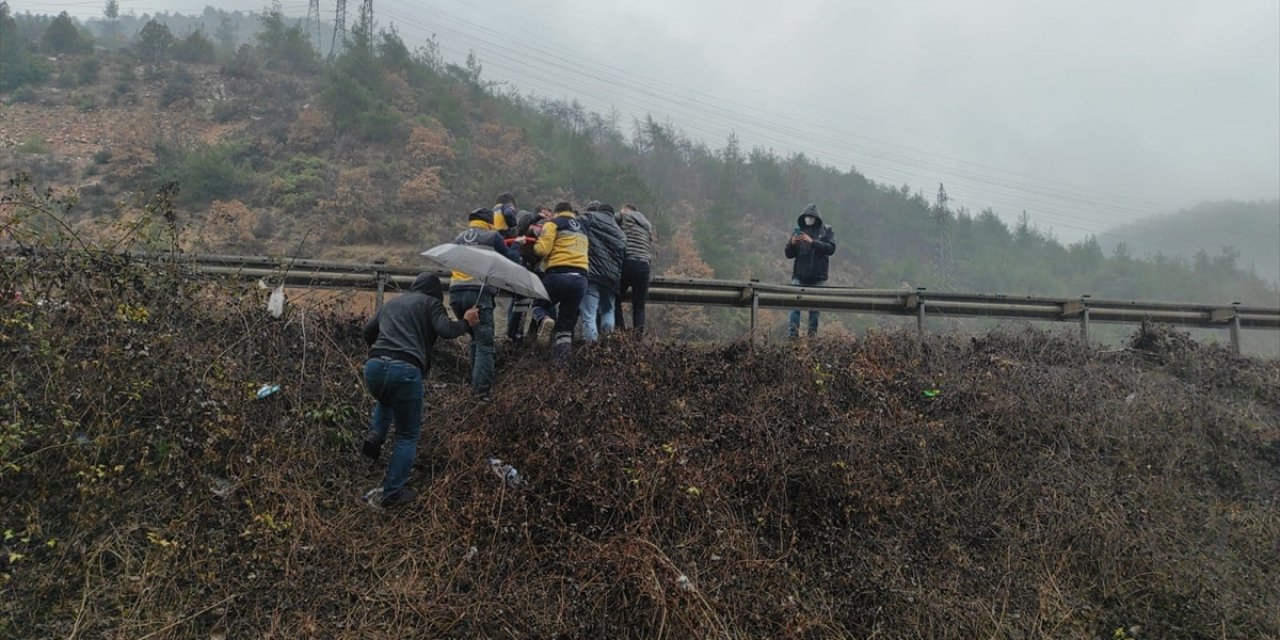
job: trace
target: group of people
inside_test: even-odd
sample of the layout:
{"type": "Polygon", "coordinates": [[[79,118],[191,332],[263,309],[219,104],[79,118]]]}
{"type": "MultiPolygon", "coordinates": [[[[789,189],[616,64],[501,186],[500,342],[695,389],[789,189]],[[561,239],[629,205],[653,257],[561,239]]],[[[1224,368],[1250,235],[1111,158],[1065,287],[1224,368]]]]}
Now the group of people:
{"type": "MultiPolygon", "coordinates": [[[[567,201],[531,212],[518,210],[513,194],[503,193],[494,206],[470,211],[466,228],[454,239],[455,244],[487,247],[539,275],[550,299],[534,301],[515,296],[508,311],[508,337],[518,345],[531,336],[549,341],[557,364],[566,364],[579,323],[584,341],[595,341],[621,323],[623,299],[630,293],[635,331],[643,332],[654,242],[653,226],[635,206],[627,203],[618,212],[609,204],[591,200],[581,214],[567,201]],[[533,323],[528,329],[526,315],[533,323]]],[[[444,306],[442,281],[435,275],[420,273],[407,294],[386,302],[364,326],[364,338],[371,348],[364,372],[366,388],[377,402],[361,449],[364,456],[377,461],[393,421],[396,442],[382,484],[362,494],[364,502],[382,509],[413,500],[415,493],[406,485],[420,435],[423,400],[423,377],[429,368],[431,351],[438,337],[455,338],[470,332],[471,386],[480,399],[488,400],[495,373],[494,317],[497,288],[456,270],[449,285],[449,305],[459,320],[451,319],[444,306]]]]}
{"type": "MultiPolygon", "coordinates": [[[[654,244],[653,225],[630,203],[617,212],[611,205],[591,200],[580,214],[568,201],[530,211],[518,210],[512,193],[503,193],[494,206],[470,211],[466,228],[454,239],[455,244],[487,247],[539,275],[550,299],[533,301],[515,295],[508,310],[508,337],[517,345],[530,336],[550,341],[556,363],[563,365],[570,355],[575,332],[580,327],[583,340],[594,341],[622,323],[621,303],[630,292],[635,330],[643,332],[654,244]]],[[[487,401],[495,373],[494,323],[496,288],[457,270],[451,274],[449,305],[457,319],[451,318],[443,303],[443,284],[438,276],[420,273],[407,293],[385,303],[364,326],[364,337],[371,350],[363,371],[366,388],[376,401],[368,431],[361,446],[363,455],[376,462],[394,422],[395,443],[382,484],[362,494],[365,503],[381,509],[411,502],[416,493],[406,485],[420,435],[423,406],[423,382],[436,340],[471,333],[471,384],[476,395],[487,401]]],[[[828,278],[829,258],[837,248],[834,230],[824,223],[817,206],[811,203],[802,211],[783,251],[793,262],[791,285],[809,287],[822,286],[828,278]]],[[[789,336],[798,338],[802,311],[793,310],[789,319],[789,336]]],[[[808,336],[817,335],[819,313],[809,310],[808,336]]]]}

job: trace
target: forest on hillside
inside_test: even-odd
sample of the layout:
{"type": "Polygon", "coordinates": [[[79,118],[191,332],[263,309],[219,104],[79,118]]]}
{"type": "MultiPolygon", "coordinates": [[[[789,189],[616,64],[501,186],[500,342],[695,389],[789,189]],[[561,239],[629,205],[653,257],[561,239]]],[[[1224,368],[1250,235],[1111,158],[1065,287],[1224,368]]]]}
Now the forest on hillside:
{"type": "Polygon", "coordinates": [[[692,139],[675,123],[652,116],[628,123],[569,102],[530,97],[485,80],[482,60],[447,61],[430,41],[413,48],[395,30],[357,22],[335,56],[321,55],[299,21],[273,9],[252,16],[259,26],[243,43],[226,25],[242,25],[246,16],[212,10],[181,28],[169,14],[102,36],[112,21],[94,21],[92,30],[66,16],[13,15],[0,2],[0,95],[9,131],[0,140],[0,172],[31,174],[37,184],[78,189],[82,207],[94,219],[78,221],[81,230],[130,216],[130,199],[176,182],[180,214],[197,224],[187,247],[251,253],[293,251],[306,239],[308,254],[367,258],[376,253],[410,261],[422,247],[449,238],[463,224],[462,213],[511,190],[522,207],[559,200],[634,202],[656,222],[661,243],[657,274],[784,281],[790,271],[781,246],[804,204],[814,202],[839,236],[830,284],[875,287],[907,286],[1030,295],[1278,304],[1277,285],[1251,271],[1236,249],[1209,246],[1198,256],[1107,247],[1096,237],[1067,243],[1036,227],[1028,213],[1010,226],[993,210],[951,210],[920,190],[872,181],[853,168],[830,167],[803,154],[742,147],[730,130],[718,149],[692,139]],[[64,133],[79,123],[84,134],[64,133]]]}
{"type": "Polygon", "coordinates": [[[1132,253],[1140,256],[1161,254],[1178,257],[1199,265],[1212,259],[1209,252],[1215,249],[1238,254],[1236,262],[1273,283],[1280,283],[1280,200],[1249,202],[1232,201],[1208,202],[1174,213],[1140,220],[1117,227],[1099,237],[1105,249],[1113,250],[1122,243],[1132,253]]]}

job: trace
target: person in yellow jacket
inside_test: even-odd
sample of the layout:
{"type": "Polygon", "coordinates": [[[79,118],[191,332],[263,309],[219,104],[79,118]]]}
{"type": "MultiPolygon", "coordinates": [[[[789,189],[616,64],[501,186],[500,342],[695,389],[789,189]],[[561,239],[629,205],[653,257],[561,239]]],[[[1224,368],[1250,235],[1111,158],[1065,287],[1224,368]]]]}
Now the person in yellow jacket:
{"type": "Polygon", "coordinates": [[[517,205],[514,195],[509,192],[504,192],[498,196],[496,204],[492,208],[492,229],[505,238],[513,237],[516,230],[517,205]]]}
{"type": "Polygon", "coordinates": [[[544,282],[550,301],[540,301],[533,312],[543,332],[551,325],[553,351],[557,364],[565,365],[572,349],[573,333],[579,317],[579,308],[587,287],[589,241],[585,228],[568,201],[556,204],[554,216],[543,224],[542,231],[533,248],[535,254],[544,259],[545,271],[544,282]]]}

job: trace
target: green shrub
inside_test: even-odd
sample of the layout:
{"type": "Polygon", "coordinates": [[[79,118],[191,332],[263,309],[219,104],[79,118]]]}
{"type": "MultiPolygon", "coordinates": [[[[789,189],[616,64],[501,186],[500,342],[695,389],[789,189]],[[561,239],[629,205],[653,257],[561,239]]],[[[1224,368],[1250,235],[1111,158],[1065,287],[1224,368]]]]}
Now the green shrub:
{"type": "Polygon", "coordinates": [[[43,135],[37,134],[28,138],[19,144],[16,149],[19,153],[30,154],[45,154],[49,153],[50,149],[47,139],[43,135]]]}
{"type": "Polygon", "coordinates": [[[168,26],[153,19],[146,24],[139,33],[136,50],[141,60],[148,63],[157,63],[167,58],[174,43],[174,38],[168,26]]]}
{"type": "Polygon", "coordinates": [[[272,202],[285,211],[292,213],[310,209],[327,191],[329,169],[325,161],[319,157],[297,154],[275,172],[271,182],[272,202]]]}
{"type": "Polygon", "coordinates": [[[216,48],[212,41],[207,38],[199,28],[189,34],[174,45],[172,52],[174,59],[185,62],[194,63],[203,63],[212,62],[216,57],[216,48]]]}
{"type": "Polygon", "coordinates": [[[80,84],[91,84],[97,82],[97,74],[103,65],[96,60],[98,58],[89,58],[83,59],[76,69],[76,76],[80,84]]]}
{"type": "Polygon", "coordinates": [[[9,5],[5,2],[0,2],[0,92],[18,89],[27,84],[41,82],[48,76],[48,66],[46,61],[32,54],[32,43],[19,29],[17,24],[10,14],[9,5]]]}
{"type": "Polygon", "coordinates": [[[350,73],[335,69],[325,76],[327,81],[319,96],[320,105],[331,115],[337,132],[355,134],[369,142],[384,142],[393,139],[399,126],[399,116],[388,107],[382,94],[376,90],[371,90],[350,73]]]}
{"type": "Polygon", "coordinates": [[[160,106],[167,107],[181,100],[194,98],[195,88],[195,78],[187,71],[179,66],[169,76],[161,92],[160,99],[160,106]]]}
{"type": "Polygon", "coordinates": [[[97,82],[99,75],[101,64],[97,57],[86,57],[80,63],[77,68],[77,76],[80,85],[89,85],[97,82]]]}
{"type": "Polygon", "coordinates": [[[9,103],[11,104],[30,103],[36,101],[36,95],[33,89],[28,86],[21,86],[14,90],[9,97],[9,103]]]}
{"type": "Polygon", "coordinates": [[[237,99],[219,101],[214,104],[211,115],[216,122],[221,123],[225,123],[243,119],[249,116],[249,102],[237,99]]]}
{"type": "Polygon", "coordinates": [[[83,36],[67,12],[62,11],[50,24],[42,36],[42,44],[46,50],[55,53],[72,53],[92,51],[92,40],[83,36]]]}
{"type": "Polygon", "coordinates": [[[251,49],[248,45],[242,45],[228,61],[222,65],[222,74],[235,79],[249,80],[257,78],[260,72],[259,64],[251,49]]]}
{"type": "Polygon", "coordinates": [[[285,26],[283,14],[276,8],[264,13],[261,19],[263,29],[256,36],[261,57],[268,68],[294,73],[309,73],[318,70],[320,60],[307,35],[303,30],[301,25],[296,23],[292,26],[285,26]]]}
{"type": "Polygon", "coordinates": [[[253,187],[253,175],[244,154],[242,145],[224,144],[219,145],[202,145],[181,149],[162,148],[158,150],[156,163],[151,176],[151,188],[158,189],[169,183],[177,183],[179,190],[176,203],[193,208],[203,207],[215,200],[240,197],[253,187]]]}
{"type": "Polygon", "coordinates": [[[70,98],[70,103],[82,112],[90,112],[98,109],[98,103],[96,97],[90,93],[75,93],[70,98]]]}

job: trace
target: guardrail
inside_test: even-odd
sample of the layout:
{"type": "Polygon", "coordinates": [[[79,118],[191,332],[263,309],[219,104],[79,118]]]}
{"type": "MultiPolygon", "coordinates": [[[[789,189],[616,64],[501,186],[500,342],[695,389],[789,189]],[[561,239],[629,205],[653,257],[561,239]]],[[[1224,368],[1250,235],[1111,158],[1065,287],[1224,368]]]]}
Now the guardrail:
{"type": "MultiPolygon", "coordinates": [[[[1239,353],[1239,335],[1242,328],[1280,330],[1280,309],[1236,304],[1220,305],[1092,299],[1086,295],[1076,299],[899,289],[865,289],[842,287],[801,287],[755,281],[714,280],[656,277],[651,280],[648,299],[650,303],[749,308],[754,332],[759,308],[791,309],[796,308],[855,312],[916,317],[918,330],[923,333],[927,316],[998,318],[1078,323],[1083,337],[1087,339],[1091,322],[1132,323],[1148,320],[1182,326],[1229,329],[1233,349],[1239,353]]],[[[384,262],[362,263],[225,255],[191,255],[178,258],[203,273],[253,279],[265,278],[291,286],[355,288],[377,292],[379,305],[387,288],[406,288],[421,269],[390,266],[384,262]]]]}
{"type": "MultiPolygon", "coordinates": [[[[650,303],[750,308],[750,328],[755,331],[759,308],[829,310],[916,317],[917,329],[923,334],[928,316],[1016,319],[1079,323],[1082,338],[1088,339],[1091,323],[1134,323],[1148,320],[1188,327],[1229,329],[1232,348],[1239,354],[1241,329],[1280,330],[1280,308],[1245,306],[1235,303],[1222,305],[1093,299],[1089,297],[1061,298],[897,289],[866,289],[843,287],[804,287],[748,281],[653,277],[648,298],[650,303]]],[[[383,261],[364,263],[214,254],[134,254],[135,257],[181,263],[200,273],[256,281],[262,278],[285,286],[356,289],[376,292],[379,306],[387,290],[407,289],[421,269],[388,265],[383,261]]],[[[439,272],[446,281],[449,273],[439,272]]]]}

